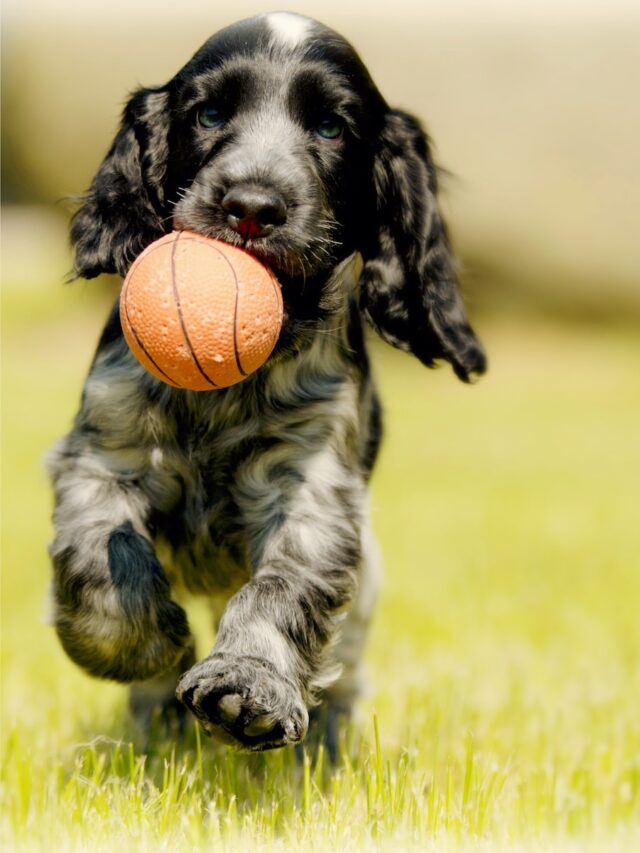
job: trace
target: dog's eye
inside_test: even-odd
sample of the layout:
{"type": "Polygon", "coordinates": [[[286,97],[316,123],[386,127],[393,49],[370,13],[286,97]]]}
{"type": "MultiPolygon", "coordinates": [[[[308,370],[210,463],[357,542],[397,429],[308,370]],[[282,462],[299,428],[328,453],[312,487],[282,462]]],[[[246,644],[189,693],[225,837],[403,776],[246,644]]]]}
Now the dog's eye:
{"type": "Polygon", "coordinates": [[[224,123],[224,119],[220,110],[213,106],[208,106],[210,105],[199,108],[197,115],[198,124],[206,129],[219,128],[224,123]]]}
{"type": "Polygon", "coordinates": [[[325,140],[334,141],[338,141],[342,138],[344,131],[344,123],[340,117],[336,115],[331,114],[322,118],[317,124],[315,129],[318,136],[325,140]]]}

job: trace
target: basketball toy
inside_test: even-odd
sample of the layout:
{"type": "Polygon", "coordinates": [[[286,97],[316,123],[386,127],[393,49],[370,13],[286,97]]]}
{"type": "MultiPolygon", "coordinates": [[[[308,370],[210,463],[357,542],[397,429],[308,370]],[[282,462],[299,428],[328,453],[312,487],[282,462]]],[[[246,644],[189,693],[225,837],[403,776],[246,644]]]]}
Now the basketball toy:
{"type": "Polygon", "coordinates": [[[127,344],[140,363],[158,379],[174,387],[200,391],[224,388],[240,382],[263,365],[272,352],[280,333],[283,316],[283,305],[280,285],[271,271],[248,253],[234,246],[188,231],[175,231],[150,244],[133,263],[125,279],[120,299],[120,319],[127,344]]]}

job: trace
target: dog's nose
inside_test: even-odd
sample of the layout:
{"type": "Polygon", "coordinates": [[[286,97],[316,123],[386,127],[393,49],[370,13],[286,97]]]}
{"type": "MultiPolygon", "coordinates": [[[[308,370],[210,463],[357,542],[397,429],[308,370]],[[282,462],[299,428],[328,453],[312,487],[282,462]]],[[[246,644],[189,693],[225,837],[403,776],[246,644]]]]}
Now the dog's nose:
{"type": "Polygon", "coordinates": [[[233,188],[225,195],[222,201],[222,207],[227,214],[227,223],[245,239],[265,237],[277,227],[285,223],[287,216],[287,206],[281,195],[273,190],[247,185],[241,185],[233,188]]]}

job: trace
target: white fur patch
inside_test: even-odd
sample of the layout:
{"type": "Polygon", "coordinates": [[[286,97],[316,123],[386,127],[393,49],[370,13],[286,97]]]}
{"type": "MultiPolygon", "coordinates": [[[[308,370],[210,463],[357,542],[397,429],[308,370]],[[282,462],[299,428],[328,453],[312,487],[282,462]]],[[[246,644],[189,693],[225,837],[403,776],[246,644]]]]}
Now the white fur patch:
{"type": "Polygon", "coordinates": [[[292,13],[284,12],[278,13],[270,13],[266,15],[268,24],[272,32],[276,39],[290,47],[294,47],[301,43],[307,36],[310,30],[310,21],[303,17],[292,13]]]}
{"type": "Polygon", "coordinates": [[[295,654],[279,631],[265,619],[257,618],[247,624],[243,624],[238,630],[237,642],[241,644],[243,652],[269,660],[281,674],[290,675],[295,668],[296,662],[295,654]]]}

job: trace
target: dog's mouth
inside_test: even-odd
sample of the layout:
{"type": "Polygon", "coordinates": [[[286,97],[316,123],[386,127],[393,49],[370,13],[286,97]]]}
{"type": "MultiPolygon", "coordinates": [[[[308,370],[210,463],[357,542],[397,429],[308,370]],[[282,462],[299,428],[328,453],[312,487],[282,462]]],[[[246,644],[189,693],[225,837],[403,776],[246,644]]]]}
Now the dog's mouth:
{"type": "Polygon", "coordinates": [[[267,235],[255,236],[240,233],[225,223],[220,222],[211,210],[186,211],[177,208],[174,212],[172,225],[177,230],[190,230],[245,250],[273,271],[281,284],[293,285],[311,280],[332,268],[336,261],[336,251],[341,247],[324,232],[318,240],[310,233],[298,235],[287,227],[275,229],[267,235]]]}
{"type": "Polygon", "coordinates": [[[219,229],[213,236],[217,239],[238,247],[255,257],[258,261],[272,270],[278,279],[282,277],[292,279],[305,274],[305,266],[298,253],[289,249],[278,241],[263,237],[255,238],[245,238],[231,229],[219,229]]]}
{"type": "Polygon", "coordinates": [[[311,246],[293,248],[283,239],[261,237],[256,239],[246,239],[232,230],[224,227],[195,227],[174,220],[174,227],[178,230],[186,229],[237,247],[247,252],[272,271],[282,287],[285,298],[309,287],[329,269],[335,264],[335,258],[323,258],[317,247],[311,246]]]}

